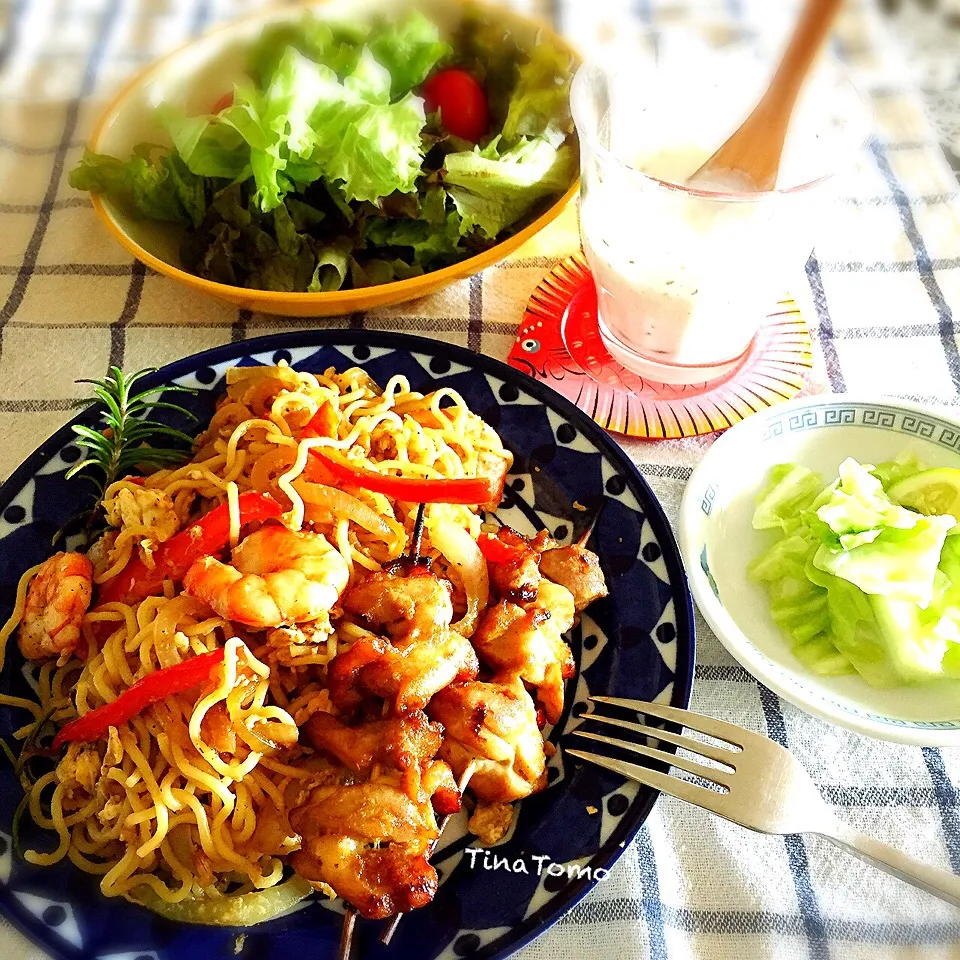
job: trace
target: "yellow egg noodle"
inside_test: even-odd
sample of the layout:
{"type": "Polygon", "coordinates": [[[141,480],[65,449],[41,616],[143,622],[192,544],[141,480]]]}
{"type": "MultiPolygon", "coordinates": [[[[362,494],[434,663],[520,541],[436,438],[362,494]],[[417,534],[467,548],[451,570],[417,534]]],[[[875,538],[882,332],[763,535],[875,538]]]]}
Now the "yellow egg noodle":
{"type": "MultiPolygon", "coordinates": [[[[221,898],[272,887],[284,878],[284,857],[297,841],[285,816],[307,778],[315,778],[326,762],[296,743],[299,726],[329,702],[320,677],[328,660],[366,635],[364,629],[341,618],[336,607],[324,623],[256,632],[232,622],[167,581],[164,593],[135,603],[101,602],[85,614],[78,651],[32,669],[37,701],[0,695],[0,705],[23,713],[24,724],[14,735],[23,742],[49,719],[58,726],[118,697],[144,676],[222,647],[225,655],[205,686],[159,700],[96,742],[71,742],[54,767],[29,786],[29,815],[52,836],[51,844],[24,854],[30,862],[46,866],[68,858],[80,869],[99,876],[103,894],[175,903],[194,898],[221,898]]],[[[397,559],[406,550],[416,507],[361,488],[347,492],[310,478],[311,448],[325,448],[357,467],[402,477],[451,479],[477,477],[484,453],[511,460],[496,434],[449,388],[425,395],[412,391],[406,378],[394,375],[381,390],[361,368],[311,375],[281,363],[274,367],[237,368],[227,372],[227,391],[186,465],[112,483],[104,497],[111,531],[89,551],[96,586],[111,580],[135,559],[152,569],[160,545],[218,505],[229,505],[231,548],[241,539],[240,496],[249,491],[272,495],[283,509],[282,522],[289,531],[312,530],[325,536],[350,582],[397,559]],[[325,403],[333,413],[334,435],[300,438],[301,431],[325,403]]],[[[429,504],[424,545],[456,588],[459,572],[431,544],[429,530],[453,526],[477,540],[482,520],[477,507],[429,504]]],[[[24,612],[28,583],[40,567],[33,567],[21,579],[12,616],[0,636],[0,657],[24,612]]]]}

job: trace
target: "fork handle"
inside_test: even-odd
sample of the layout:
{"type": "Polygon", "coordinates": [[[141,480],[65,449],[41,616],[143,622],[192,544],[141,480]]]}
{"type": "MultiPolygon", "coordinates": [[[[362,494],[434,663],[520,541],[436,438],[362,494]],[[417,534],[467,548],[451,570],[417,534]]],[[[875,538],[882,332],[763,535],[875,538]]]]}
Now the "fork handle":
{"type": "Polygon", "coordinates": [[[861,833],[839,820],[830,825],[830,832],[815,831],[820,835],[862,860],[904,881],[956,906],[960,906],[960,877],[948,871],[920,862],[896,849],[861,833]]]}

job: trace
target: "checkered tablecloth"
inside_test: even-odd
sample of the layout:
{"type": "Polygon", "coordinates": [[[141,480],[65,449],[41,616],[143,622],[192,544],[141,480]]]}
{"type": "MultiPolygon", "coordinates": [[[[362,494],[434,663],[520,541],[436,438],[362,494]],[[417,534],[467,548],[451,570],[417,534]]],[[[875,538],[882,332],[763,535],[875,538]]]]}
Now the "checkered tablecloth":
{"type": "MultiPolygon", "coordinates": [[[[6,475],[69,415],[78,377],[102,376],[110,362],[130,369],[159,364],[226,341],[282,330],[349,325],[426,334],[504,358],[528,297],[550,263],[576,245],[575,211],[509,262],[420,302],[337,320],[299,320],[252,315],[200,297],[132,262],[96,222],[87,198],[72,191],[65,181],[100,110],[125,78],[158,55],[217,21],[257,4],[193,0],[7,0],[0,8],[0,358],[0,475],[6,475]]],[[[663,799],[608,881],[521,955],[526,958],[749,960],[753,958],[943,958],[960,956],[960,913],[812,839],[761,837],[671,799],[663,799]]],[[[869,0],[850,0],[834,45],[872,101],[875,134],[842,188],[833,216],[793,293],[806,311],[816,344],[816,362],[808,390],[882,392],[951,405],[960,403],[960,354],[952,306],[960,307],[960,197],[892,39],[869,0]]],[[[960,750],[907,748],[867,740],[807,716],[761,687],[730,658],[700,619],[694,708],[770,735],[796,753],[842,818],[924,860],[960,872],[960,750]]],[[[646,22],[690,14],[689,8],[626,0],[554,0],[539,7],[588,52],[597,44],[624,44],[646,22]]],[[[673,518],[691,469],[711,440],[624,443],[673,518]]],[[[747,19],[774,33],[788,26],[786,3],[728,0],[701,9],[747,19]]],[[[13,931],[0,925],[0,958],[36,958],[42,955],[13,931]]]]}

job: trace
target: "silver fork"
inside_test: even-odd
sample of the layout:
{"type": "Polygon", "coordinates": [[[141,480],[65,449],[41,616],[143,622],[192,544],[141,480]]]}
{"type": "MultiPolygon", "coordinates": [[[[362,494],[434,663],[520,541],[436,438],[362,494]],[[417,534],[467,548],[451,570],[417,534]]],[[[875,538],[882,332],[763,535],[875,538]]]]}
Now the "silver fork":
{"type": "Polygon", "coordinates": [[[636,734],[672,744],[725,766],[721,769],[641,743],[602,735],[578,728],[574,734],[684,770],[718,786],[719,792],[667,773],[603,755],[568,749],[566,753],[708,810],[754,831],[778,835],[812,833],[823,837],[857,857],[952,904],[960,906],[960,876],[917,861],[896,849],[858,832],[833,814],[801,764],[785,749],[764,736],[725,722],[670,706],[617,698],[591,697],[595,703],[616,706],[678,724],[726,743],[721,748],[656,727],[591,712],[583,715],[583,719],[622,728],[636,734]]]}

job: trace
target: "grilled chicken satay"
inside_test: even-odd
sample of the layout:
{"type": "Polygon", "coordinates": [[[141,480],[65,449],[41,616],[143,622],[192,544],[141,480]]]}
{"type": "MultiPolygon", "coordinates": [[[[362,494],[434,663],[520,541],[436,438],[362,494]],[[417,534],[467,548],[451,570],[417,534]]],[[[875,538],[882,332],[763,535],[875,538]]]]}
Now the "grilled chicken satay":
{"type": "Polygon", "coordinates": [[[471,681],[449,685],[434,697],[429,708],[430,717],[444,725],[445,737],[437,756],[449,764],[458,780],[471,763],[473,771],[469,781],[470,788],[479,799],[492,802],[510,802],[537,792],[546,785],[544,744],[532,698],[519,680],[510,683],[491,683],[471,681]]]}
{"type": "Polygon", "coordinates": [[[533,600],[542,577],[539,567],[542,552],[553,542],[545,530],[532,539],[527,538],[508,527],[502,526],[494,538],[503,546],[489,564],[490,578],[499,597],[518,603],[533,600]]]}
{"type": "Polygon", "coordinates": [[[571,651],[562,636],[573,626],[577,614],[589,603],[607,592],[597,556],[579,544],[561,548],[543,531],[531,541],[508,528],[500,528],[497,538],[501,547],[497,552],[500,559],[490,563],[491,577],[501,600],[482,615],[472,641],[481,659],[493,669],[498,679],[518,678],[536,688],[547,719],[554,724],[562,714],[564,681],[573,675],[575,667],[571,651]]]}
{"type": "Polygon", "coordinates": [[[442,743],[442,726],[430,721],[422,711],[414,711],[406,716],[372,721],[352,727],[332,714],[323,712],[313,713],[302,730],[307,742],[319,752],[335,760],[354,773],[363,776],[368,776],[375,765],[398,770],[404,770],[433,758],[442,743]]]}
{"type": "Polygon", "coordinates": [[[365,918],[380,919],[426,905],[435,895],[438,881],[436,871],[428,862],[432,843],[440,833],[430,799],[411,799],[404,788],[402,774],[390,772],[366,783],[314,787],[305,801],[290,814],[291,825],[301,836],[302,848],[291,856],[291,863],[299,875],[316,885],[329,885],[365,918]]]}
{"type": "Polygon", "coordinates": [[[555,720],[562,710],[563,680],[573,672],[573,659],[561,635],[572,626],[579,606],[571,586],[586,598],[598,587],[583,580],[599,568],[583,558],[582,548],[556,548],[545,534],[532,542],[509,532],[515,551],[506,561],[489,565],[499,601],[486,612],[472,640],[486,664],[497,673],[493,682],[475,681],[479,666],[472,644],[451,629],[451,586],[417,561],[371,576],[343,595],[343,610],[372,632],[333,659],[327,673],[333,706],[356,717],[370,695],[385,699],[389,716],[359,725],[329,714],[315,714],[303,729],[306,742],[356,775],[373,778],[366,783],[316,787],[290,818],[304,843],[293,864],[309,880],[330,885],[365,917],[381,917],[428,903],[436,890],[436,875],[427,860],[438,832],[436,814],[459,809],[457,783],[467,772],[479,805],[471,822],[482,820],[492,842],[509,826],[511,802],[544,788],[546,781],[545,747],[534,702],[523,682],[537,688],[547,716],[555,720]],[[563,586],[541,573],[542,557],[554,549],[567,551],[549,562],[563,586]]]}
{"type": "Polygon", "coordinates": [[[398,564],[394,569],[373,574],[350,590],[343,598],[344,610],[357,616],[373,629],[382,629],[394,643],[400,644],[432,639],[440,631],[448,627],[452,619],[451,590],[449,582],[436,577],[423,563],[407,568],[398,564]]]}
{"type": "Polygon", "coordinates": [[[301,838],[301,848],[291,861],[302,877],[316,884],[326,884],[366,917],[380,918],[428,904],[436,890],[437,876],[429,861],[433,843],[439,835],[438,817],[460,809],[461,795],[448,763],[434,758],[441,745],[443,728],[420,711],[403,716],[350,725],[329,713],[315,712],[303,727],[303,739],[318,752],[344,766],[338,783],[325,782],[314,787],[292,812],[290,822],[301,838]],[[365,777],[367,782],[350,782],[353,776],[365,777]]]}
{"type": "Polygon", "coordinates": [[[518,678],[537,688],[538,698],[550,723],[555,723],[562,713],[564,681],[574,674],[575,666],[571,650],[563,639],[563,634],[573,626],[575,612],[572,595],[565,588],[542,579],[537,587],[534,599],[522,604],[502,600],[487,610],[481,618],[472,640],[479,655],[500,679],[518,678]]]}
{"type": "Polygon", "coordinates": [[[502,547],[496,552],[503,557],[491,564],[491,578],[500,597],[517,602],[534,600],[538,583],[545,578],[567,589],[573,595],[576,612],[580,613],[594,601],[607,595],[607,586],[596,554],[579,543],[561,546],[543,530],[530,540],[508,527],[501,527],[496,537],[502,547]]]}
{"type": "Polygon", "coordinates": [[[356,775],[368,777],[378,768],[399,771],[404,774],[403,787],[411,798],[431,798],[435,810],[443,815],[458,811],[460,804],[460,794],[448,764],[433,760],[442,744],[443,729],[440,724],[431,722],[423,711],[414,711],[401,717],[373,721],[351,726],[329,713],[319,712],[310,717],[302,731],[307,743],[320,753],[336,761],[356,775]]]}
{"type": "Polygon", "coordinates": [[[566,546],[559,546],[545,550],[541,555],[539,565],[540,574],[569,591],[573,598],[575,609],[578,614],[597,599],[607,596],[608,591],[605,579],[600,567],[597,554],[577,544],[566,546]]]}
{"type": "Polygon", "coordinates": [[[342,607],[372,630],[385,632],[387,637],[372,635],[359,641],[331,662],[329,676],[331,698],[337,707],[344,710],[355,709],[365,693],[384,698],[396,714],[424,708],[436,692],[455,681],[475,677],[479,669],[476,653],[468,640],[449,628],[453,613],[449,582],[438,578],[420,564],[408,571],[375,573],[344,595],[342,607]]]}

